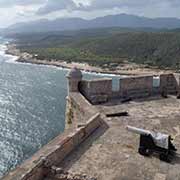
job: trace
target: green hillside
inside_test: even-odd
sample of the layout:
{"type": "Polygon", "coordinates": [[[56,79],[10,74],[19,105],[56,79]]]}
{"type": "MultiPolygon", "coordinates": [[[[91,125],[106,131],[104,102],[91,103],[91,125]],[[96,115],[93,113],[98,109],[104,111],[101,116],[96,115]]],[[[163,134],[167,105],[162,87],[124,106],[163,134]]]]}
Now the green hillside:
{"type": "Polygon", "coordinates": [[[116,65],[125,61],[133,62],[143,64],[150,66],[154,66],[162,68],[180,69],[180,32],[176,30],[171,32],[163,30],[159,31],[148,30],[148,29],[107,28],[108,29],[81,30],[81,31],[58,32],[54,32],[41,34],[32,34],[16,35],[17,43],[20,49],[23,51],[29,52],[33,54],[37,54],[39,59],[45,59],[58,61],[59,60],[65,60],[69,62],[73,61],[82,62],[87,62],[90,64],[102,66],[105,64],[115,63],[116,65]]]}

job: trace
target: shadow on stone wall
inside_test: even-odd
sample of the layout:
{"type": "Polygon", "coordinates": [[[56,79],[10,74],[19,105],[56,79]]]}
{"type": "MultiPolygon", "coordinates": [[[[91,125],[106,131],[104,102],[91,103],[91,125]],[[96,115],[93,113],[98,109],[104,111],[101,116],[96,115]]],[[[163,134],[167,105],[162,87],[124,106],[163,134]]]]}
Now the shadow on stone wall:
{"type": "Polygon", "coordinates": [[[102,120],[101,121],[101,126],[83,142],[82,141],[81,146],[78,146],[62,163],[60,163],[60,167],[65,168],[66,172],[67,171],[71,168],[73,164],[79,160],[85,153],[93,144],[96,140],[106,132],[109,127],[108,126],[106,122],[102,120]]]}

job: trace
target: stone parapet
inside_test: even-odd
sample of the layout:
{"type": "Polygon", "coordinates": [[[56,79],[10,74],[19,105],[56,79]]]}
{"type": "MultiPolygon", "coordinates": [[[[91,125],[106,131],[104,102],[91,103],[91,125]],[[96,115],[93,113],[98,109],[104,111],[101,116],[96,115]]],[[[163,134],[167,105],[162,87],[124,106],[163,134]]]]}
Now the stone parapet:
{"type": "Polygon", "coordinates": [[[76,128],[79,124],[83,124],[87,122],[89,118],[91,118],[97,111],[89,102],[81,93],[70,93],[68,97],[67,96],[66,114],[66,129],[71,128],[69,129],[73,129],[76,128]]]}
{"type": "Polygon", "coordinates": [[[161,93],[165,91],[166,91],[167,94],[177,94],[177,93],[179,89],[179,75],[169,74],[164,74],[160,75],[160,91],[161,93]]]}
{"type": "Polygon", "coordinates": [[[162,93],[162,91],[166,91],[168,95],[169,94],[177,94],[179,92],[179,75],[169,74],[162,74],[159,79],[160,83],[160,87],[154,87],[154,80],[153,76],[148,75],[146,76],[130,76],[122,78],[119,78],[119,90],[117,91],[113,91],[112,84],[113,82],[111,78],[107,78],[90,80],[83,80],[80,82],[79,89],[80,91],[86,98],[88,100],[93,104],[99,104],[104,103],[113,98],[135,98],[133,99],[147,97],[155,95],[162,93]]]}
{"type": "Polygon", "coordinates": [[[117,91],[113,91],[112,87],[112,83],[113,83],[111,78],[107,78],[91,80],[81,80],[79,88],[81,93],[93,104],[105,103],[106,102],[110,99],[115,98],[123,98],[130,97],[135,98],[146,97],[152,95],[153,89],[153,76],[140,76],[134,77],[135,76],[131,77],[119,78],[119,90],[117,91]]]}
{"type": "Polygon", "coordinates": [[[100,115],[99,113],[96,113],[85,123],[83,127],[79,128],[74,128],[74,130],[69,131],[67,130],[62,134],[57,137],[48,144],[45,146],[33,156],[3,178],[2,180],[39,180],[43,179],[44,176],[46,176],[46,169],[44,168],[44,164],[45,162],[49,162],[51,166],[57,165],[61,163],[64,158],[70,153],[86,139],[98,128],[101,126],[101,122],[100,115]]]}
{"type": "Polygon", "coordinates": [[[147,97],[151,95],[152,95],[153,87],[153,76],[138,76],[136,77],[131,77],[123,78],[121,79],[120,88],[121,93],[122,97],[140,98],[147,97]]]}
{"type": "Polygon", "coordinates": [[[112,79],[110,78],[100,78],[102,79],[88,80],[82,80],[79,87],[80,91],[92,104],[96,104],[96,102],[106,102],[111,95],[112,93],[112,79]]]}

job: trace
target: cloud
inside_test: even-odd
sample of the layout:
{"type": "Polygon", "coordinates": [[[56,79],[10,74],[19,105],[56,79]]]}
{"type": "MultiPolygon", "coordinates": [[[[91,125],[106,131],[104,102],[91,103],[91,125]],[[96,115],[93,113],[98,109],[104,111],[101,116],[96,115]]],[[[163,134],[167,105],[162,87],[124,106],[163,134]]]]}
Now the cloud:
{"type": "Polygon", "coordinates": [[[84,10],[92,10],[105,9],[118,8],[126,6],[142,6],[140,5],[144,4],[144,0],[134,0],[132,1],[128,0],[130,1],[126,0],[125,1],[121,0],[110,0],[112,1],[107,0],[103,0],[103,4],[101,0],[92,0],[90,4],[89,5],[84,7],[84,10]]]}
{"type": "Polygon", "coordinates": [[[97,10],[101,10],[117,8],[121,8],[126,7],[130,9],[132,8],[134,9],[138,9],[149,6],[150,7],[160,7],[161,5],[168,4],[170,6],[180,6],[180,1],[178,0],[144,0],[103,0],[103,3],[102,0],[91,0],[90,4],[88,6],[84,6],[80,9],[83,10],[92,10],[90,11],[97,10]]]}
{"type": "Polygon", "coordinates": [[[171,17],[175,17],[180,18],[180,0],[0,0],[0,26],[6,26],[18,22],[26,21],[31,21],[43,18],[51,19],[55,19],[61,17],[79,17],[87,19],[90,19],[102,16],[113,14],[118,14],[122,13],[131,14],[149,17],[164,17],[166,16],[171,17]]]}
{"type": "Polygon", "coordinates": [[[77,8],[77,4],[74,1],[70,0],[48,0],[46,4],[44,4],[46,5],[40,8],[39,9],[37,12],[38,15],[41,15],[48,14],[55,11],[65,10],[69,10],[71,11],[76,9],[77,8]]]}
{"type": "Polygon", "coordinates": [[[0,8],[5,8],[15,6],[25,6],[29,5],[38,4],[44,3],[44,0],[0,0],[0,8]]]}
{"type": "Polygon", "coordinates": [[[37,12],[38,15],[43,15],[51,13],[57,11],[67,10],[70,11],[91,11],[98,10],[111,9],[111,8],[124,6],[125,4],[130,5],[128,4],[132,4],[136,5],[138,1],[136,3],[132,3],[132,1],[127,1],[127,3],[123,3],[125,2],[121,0],[103,0],[103,2],[102,4],[102,0],[92,0],[87,3],[89,1],[85,1],[85,3],[81,1],[75,0],[77,1],[69,0],[59,0],[61,1],[53,0],[48,0],[45,6],[41,7],[37,12]]]}
{"type": "Polygon", "coordinates": [[[103,10],[107,10],[115,8],[123,8],[125,7],[130,9],[132,8],[141,9],[141,8],[149,6],[154,8],[155,7],[161,8],[160,7],[162,6],[163,8],[165,3],[166,4],[170,7],[175,7],[179,6],[180,8],[180,1],[178,0],[132,0],[86,0],[84,4],[83,1],[77,0],[47,0],[46,4],[40,8],[37,12],[37,14],[42,15],[52,13],[52,12],[65,10],[72,11],[88,11],[103,10]]]}

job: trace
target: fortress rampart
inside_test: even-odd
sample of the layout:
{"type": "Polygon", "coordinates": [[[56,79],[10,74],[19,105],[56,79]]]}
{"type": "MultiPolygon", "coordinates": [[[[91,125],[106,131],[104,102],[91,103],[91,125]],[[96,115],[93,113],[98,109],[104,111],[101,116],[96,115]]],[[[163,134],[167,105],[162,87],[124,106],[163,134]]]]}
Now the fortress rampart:
{"type": "Polygon", "coordinates": [[[109,99],[116,98],[141,98],[151,96],[162,93],[164,91],[169,94],[175,94],[178,92],[179,86],[179,81],[178,77],[173,74],[163,74],[159,76],[159,86],[154,86],[154,83],[153,76],[135,76],[129,77],[119,78],[119,86],[118,91],[113,91],[112,84],[113,82],[111,78],[98,79],[92,80],[83,80],[80,82],[79,89],[82,94],[93,104],[103,103],[108,101],[109,99]]]}
{"type": "Polygon", "coordinates": [[[48,174],[48,170],[46,164],[48,164],[51,166],[57,166],[75,149],[93,133],[97,129],[103,124],[100,112],[91,104],[98,104],[102,103],[107,102],[111,99],[138,98],[142,98],[160,94],[165,91],[168,94],[175,94],[179,93],[179,76],[172,74],[163,74],[159,76],[160,83],[158,86],[154,86],[153,81],[153,76],[149,76],[127,77],[119,79],[119,88],[115,91],[113,90],[112,85],[112,79],[108,78],[92,80],[82,80],[82,75],[80,71],[75,68],[67,75],[68,81],[68,93],[66,109],[66,128],[63,134],[60,135],[53,140],[48,144],[41,149],[33,156],[3,178],[5,180],[40,180],[48,174]]]}

